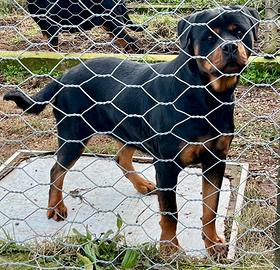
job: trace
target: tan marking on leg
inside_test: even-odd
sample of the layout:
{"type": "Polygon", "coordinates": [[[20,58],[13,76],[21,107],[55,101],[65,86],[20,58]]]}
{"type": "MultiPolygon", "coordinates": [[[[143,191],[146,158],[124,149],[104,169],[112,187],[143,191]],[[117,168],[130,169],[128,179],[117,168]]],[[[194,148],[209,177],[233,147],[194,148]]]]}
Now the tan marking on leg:
{"type": "Polygon", "coordinates": [[[218,204],[219,190],[211,183],[207,179],[203,179],[203,185],[202,189],[203,199],[203,213],[202,222],[203,226],[202,233],[205,246],[207,250],[210,255],[218,254],[223,255],[227,252],[227,246],[225,245],[225,241],[224,237],[218,235],[216,229],[216,217],[218,204]]]}
{"type": "MultiPolygon", "coordinates": [[[[135,51],[127,41],[126,41],[122,38],[117,38],[116,40],[116,44],[120,47],[124,49],[126,52],[131,53],[135,52],[135,51]]],[[[114,39],[115,37],[115,36],[110,30],[110,29],[104,26],[102,26],[104,30],[108,33],[111,39],[114,39]]]]}
{"type": "Polygon", "coordinates": [[[49,219],[51,218],[55,220],[55,221],[59,221],[65,219],[67,216],[67,209],[65,205],[64,205],[62,193],[63,184],[64,180],[67,170],[63,168],[62,168],[57,162],[51,171],[51,183],[49,191],[49,199],[47,215],[49,219]]]}
{"type": "Polygon", "coordinates": [[[124,50],[128,53],[134,53],[135,51],[129,43],[122,38],[118,38],[116,41],[117,45],[123,48],[124,48],[124,50]]]}
{"type": "Polygon", "coordinates": [[[229,136],[220,136],[217,140],[215,147],[219,154],[222,158],[226,158],[227,155],[230,147],[231,142],[233,138],[233,136],[231,135],[229,136]]]}
{"type": "Polygon", "coordinates": [[[160,227],[161,225],[160,248],[161,254],[164,256],[169,256],[173,254],[178,251],[179,247],[179,243],[176,235],[177,225],[177,220],[178,216],[177,212],[176,195],[175,191],[164,191],[160,190],[158,194],[159,205],[161,213],[160,227]]]}
{"type": "Polygon", "coordinates": [[[182,163],[183,166],[187,166],[196,163],[198,163],[201,155],[206,149],[210,149],[212,147],[213,143],[210,139],[212,138],[205,136],[203,137],[201,137],[197,138],[197,142],[199,142],[199,144],[192,144],[182,143],[180,148],[182,149],[180,153],[180,159],[182,163]]]}
{"type": "Polygon", "coordinates": [[[109,34],[110,38],[114,39],[113,38],[115,37],[111,31],[110,30],[110,29],[103,25],[102,24],[102,28],[109,34]]]}
{"type": "Polygon", "coordinates": [[[183,166],[185,167],[191,164],[198,162],[199,157],[203,150],[205,150],[203,145],[201,144],[192,145],[194,144],[185,146],[184,147],[180,154],[180,159],[182,163],[183,166]]]}
{"type": "Polygon", "coordinates": [[[124,174],[130,181],[134,186],[137,191],[142,194],[146,194],[150,193],[156,189],[156,187],[152,182],[148,181],[142,176],[136,173],[135,174],[135,169],[132,163],[132,161],[133,155],[136,150],[136,149],[130,146],[126,146],[120,143],[121,148],[117,156],[117,161],[119,166],[122,170],[124,174]]]}
{"type": "Polygon", "coordinates": [[[49,35],[48,37],[47,33],[43,32],[42,35],[43,35],[43,39],[48,40],[49,39],[49,35]]]}
{"type": "Polygon", "coordinates": [[[49,219],[51,218],[55,220],[56,221],[64,220],[67,216],[67,209],[65,205],[64,205],[62,193],[63,185],[65,176],[68,171],[76,162],[84,151],[84,147],[82,147],[79,154],[77,158],[72,160],[70,164],[68,164],[67,168],[63,168],[57,161],[51,170],[51,180],[49,192],[49,199],[47,215],[49,219]]]}
{"type": "Polygon", "coordinates": [[[161,215],[160,225],[161,227],[161,231],[160,242],[161,240],[160,248],[161,254],[164,256],[168,256],[173,254],[178,251],[179,247],[180,248],[178,240],[176,236],[177,224],[178,223],[173,221],[175,220],[169,216],[161,215]]]}

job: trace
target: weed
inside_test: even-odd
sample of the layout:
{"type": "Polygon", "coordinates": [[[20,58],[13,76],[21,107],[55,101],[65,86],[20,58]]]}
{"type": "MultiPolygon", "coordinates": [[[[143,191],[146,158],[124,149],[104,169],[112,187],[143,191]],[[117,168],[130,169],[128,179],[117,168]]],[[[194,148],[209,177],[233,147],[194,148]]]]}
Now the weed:
{"type": "Polygon", "coordinates": [[[4,68],[2,74],[7,77],[12,77],[19,76],[23,74],[26,74],[26,69],[23,67],[19,65],[7,65],[5,70],[4,68]]]}
{"type": "Polygon", "coordinates": [[[50,69],[45,67],[41,67],[41,68],[33,73],[36,75],[49,75],[53,77],[59,77],[62,73],[61,71],[57,70],[50,70],[50,69]]]}
{"type": "Polygon", "coordinates": [[[22,65],[18,64],[14,65],[6,65],[4,69],[3,67],[0,71],[0,76],[2,75],[5,82],[9,84],[18,84],[20,83],[27,78],[30,74],[22,65]]]}
{"type": "Polygon", "coordinates": [[[19,64],[11,65],[8,64],[0,70],[0,76],[2,76],[4,80],[7,84],[19,84],[26,80],[26,79],[30,78],[35,75],[43,75],[55,77],[59,77],[62,73],[61,71],[55,70],[51,70],[45,67],[42,67],[38,70],[33,71],[35,72],[29,72],[28,69],[23,66],[19,64]]]}
{"type": "Polygon", "coordinates": [[[120,232],[123,225],[123,221],[119,215],[117,217],[117,232],[115,233],[111,230],[101,234],[100,238],[93,238],[91,233],[90,233],[87,228],[85,236],[81,233],[74,229],[74,233],[78,236],[81,241],[80,243],[82,246],[77,254],[78,257],[87,269],[92,269],[94,265],[96,270],[105,269],[110,269],[110,266],[120,264],[122,269],[126,269],[135,268],[138,263],[138,261],[140,254],[139,250],[137,248],[127,247],[126,245],[124,236],[120,232]]]}

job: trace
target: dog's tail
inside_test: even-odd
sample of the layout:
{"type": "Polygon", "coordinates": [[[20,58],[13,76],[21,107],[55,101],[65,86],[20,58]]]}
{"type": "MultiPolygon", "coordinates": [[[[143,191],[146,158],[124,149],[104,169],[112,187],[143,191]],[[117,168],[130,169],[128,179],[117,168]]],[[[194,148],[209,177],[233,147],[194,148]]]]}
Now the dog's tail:
{"type": "Polygon", "coordinates": [[[14,101],[17,105],[18,107],[22,109],[26,112],[32,114],[38,114],[43,111],[47,104],[50,103],[54,96],[59,90],[61,86],[58,82],[54,81],[45,86],[39,93],[38,93],[32,96],[31,97],[18,90],[13,90],[5,94],[3,99],[9,101],[14,101]]]}

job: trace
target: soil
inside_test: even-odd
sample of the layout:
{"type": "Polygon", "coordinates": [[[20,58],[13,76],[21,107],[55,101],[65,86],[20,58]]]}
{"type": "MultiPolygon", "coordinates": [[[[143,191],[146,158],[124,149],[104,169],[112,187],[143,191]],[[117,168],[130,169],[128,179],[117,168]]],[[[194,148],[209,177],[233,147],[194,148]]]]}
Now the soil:
{"type": "MultiPolygon", "coordinates": [[[[36,23],[27,15],[16,13],[0,17],[0,26],[6,26],[0,29],[0,36],[6,37],[1,39],[0,44],[0,50],[16,51],[20,50],[29,51],[56,51],[55,49],[48,44],[47,40],[44,40],[40,29],[36,23]]],[[[136,40],[136,45],[139,49],[137,53],[160,54],[176,54],[180,51],[177,40],[177,23],[183,15],[179,14],[173,15],[167,21],[161,16],[151,16],[145,19],[145,24],[149,21],[149,27],[142,32],[134,32],[126,28],[127,32],[136,40]]],[[[116,39],[112,39],[111,35],[101,27],[95,27],[90,31],[69,34],[65,32],[59,34],[59,44],[57,51],[63,53],[86,53],[90,52],[101,53],[124,53],[124,49],[117,45],[116,39]]],[[[267,32],[267,28],[265,24],[261,22],[259,29],[259,37],[254,47],[254,54],[261,52],[264,46],[265,36],[265,32],[267,32]]],[[[280,53],[280,48],[278,48],[276,55],[280,53]]],[[[279,31],[278,29],[280,37],[280,28],[279,31]]]]}
{"type": "MultiPolygon", "coordinates": [[[[39,27],[36,24],[31,18],[15,13],[15,14],[3,17],[0,17],[0,26],[5,26],[5,28],[0,29],[0,35],[6,38],[0,40],[0,50],[19,51],[17,50],[32,51],[54,51],[54,49],[44,40],[39,27]]],[[[59,44],[58,51],[62,53],[84,53],[88,52],[103,53],[121,53],[125,51],[117,45],[117,41],[110,36],[102,27],[96,27],[91,30],[81,33],[76,33],[72,34],[64,32],[59,34],[59,44]]],[[[175,43],[176,35],[176,27],[168,26],[167,29],[164,25],[160,25],[156,28],[147,29],[143,32],[134,32],[128,29],[126,29],[131,36],[137,40],[136,45],[142,53],[145,52],[150,54],[154,53],[161,54],[174,54],[178,53],[179,49],[175,43]],[[171,38],[174,42],[169,42],[171,38]]]]}

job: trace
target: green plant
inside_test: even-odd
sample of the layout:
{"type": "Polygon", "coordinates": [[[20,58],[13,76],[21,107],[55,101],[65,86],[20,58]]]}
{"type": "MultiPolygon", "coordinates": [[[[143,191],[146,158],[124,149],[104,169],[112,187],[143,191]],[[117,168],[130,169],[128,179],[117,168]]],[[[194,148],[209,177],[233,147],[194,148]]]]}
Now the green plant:
{"type": "Polygon", "coordinates": [[[30,71],[22,65],[20,64],[14,64],[16,65],[11,64],[7,64],[0,69],[0,77],[1,75],[6,83],[11,84],[19,84],[26,80],[29,76],[30,77],[38,75],[49,75],[53,77],[58,77],[63,73],[60,71],[56,70],[52,70],[50,69],[45,67],[41,67],[40,69],[33,72],[30,71]]]}
{"type": "Polygon", "coordinates": [[[19,65],[7,65],[5,69],[4,68],[2,72],[3,74],[3,75],[7,77],[11,77],[20,75],[28,73],[27,72],[27,71],[23,66],[19,65]]]}
{"type": "Polygon", "coordinates": [[[51,75],[53,77],[59,77],[62,73],[61,71],[57,70],[50,70],[49,68],[45,67],[41,67],[40,69],[35,71],[34,73],[37,75],[51,75]]]}
{"type": "Polygon", "coordinates": [[[19,8],[20,5],[22,9],[25,6],[26,2],[26,0],[16,0],[16,4],[15,5],[15,1],[11,0],[1,0],[0,3],[0,16],[6,15],[12,13],[14,10],[19,8]]]}
{"type": "Polygon", "coordinates": [[[241,84],[245,84],[245,85],[253,83],[256,84],[273,84],[275,83],[279,85],[280,83],[279,78],[280,80],[280,68],[276,68],[276,65],[272,65],[268,63],[261,64],[257,63],[251,63],[241,76],[241,81],[240,79],[241,84]]]}
{"type": "Polygon", "coordinates": [[[137,265],[140,253],[137,248],[129,247],[125,244],[125,240],[124,236],[120,233],[123,225],[123,221],[119,215],[117,217],[117,232],[115,233],[111,230],[101,234],[100,238],[94,238],[87,228],[86,233],[82,234],[74,228],[73,231],[80,240],[82,246],[77,254],[78,257],[87,270],[93,269],[94,266],[96,270],[106,269],[112,264],[120,264],[122,269],[133,269],[137,265]]]}
{"type": "Polygon", "coordinates": [[[7,65],[4,67],[0,69],[0,74],[8,84],[18,84],[20,83],[27,78],[30,74],[22,65],[18,64],[16,65],[7,65]]]}

